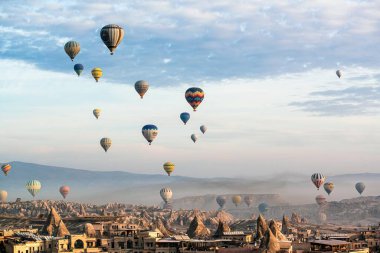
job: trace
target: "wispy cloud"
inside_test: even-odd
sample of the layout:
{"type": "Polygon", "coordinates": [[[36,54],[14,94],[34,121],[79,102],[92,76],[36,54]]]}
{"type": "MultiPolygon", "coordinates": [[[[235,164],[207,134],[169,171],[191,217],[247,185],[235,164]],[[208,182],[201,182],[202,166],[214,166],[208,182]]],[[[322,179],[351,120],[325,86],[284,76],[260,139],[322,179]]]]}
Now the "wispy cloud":
{"type": "Polygon", "coordinates": [[[377,57],[372,52],[380,51],[379,31],[380,3],[373,1],[348,0],[324,1],[232,1],[224,0],[213,3],[194,1],[179,2],[175,1],[103,1],[102,3],[87,0],[83,1],[51,1],[47,4],[32,0],[28,5],[23,5],[16,1],[8,1],[2,4],[0,11],[1,15],[2,27],[0,31],[2,46],[0,50],[2,57],[27,60],[35,63],[44,68],[60,71],[67,71],[62,62],[66,60],[61,45],[70,38],[77,40],[82,44],[82,50],[77,60],[89,66],[98,65],[107,66],[108,76],[116,81],[126,80],[131,82],[140,79],[154,80],[157,85],[174,85],[179,79],[188,82],[236,77],[253,77],[302,71],[306,68],[315,67],[332,68],[337,61],[347,66],[357,64],[369,67],[377,64],[377,57]],[[126,38],[111,59],[99,38],[99,29],[107,23],[118,23],[126,29],[126,38]],[[170,59],[177,64],[164,64],[164,58],[170,59]],[[12,49],[3,45],[10,40],[12,49]],[[161,75],[163,66],[165,65],[165,75],[161,75]]]}
{"type": "MultiPolygon", "coordinates": [[[[194,114],[184,98],[184,91],[193,84],[179,81],[177,86],[163,87],[152,85],[142,101],[135,91],[132,83],[111,82],[105,75],[98,84],[92,79],[89,68],[85,70],[80,78],[74,72],[64,73],[43,70],[25,61],[0,60],[0,68],[8,70],[2,74],[0,86],[0,101],[8,106],[2,108],[2,129],[0,137],[6,145],[0,146],[0,160],[18,160],[80,168],[90,168],[104,170],[120,169],[136,172],[157,173],[163,161],[174,160],[177,166],[177,175],[190,175],[197,173],[207,176],[219,175],[228,176],[253,176],[298,170],[308,173],[314,171],[316,167],[325,168],[323,172],[332,173],[355,171],[359,167],[371,172],[378,169],[372,166],[380,161],[377,151],[380,147],[379,132],[373,130],[380,128],[377,118],[367,116],[333,117],[314,117],[307,112],[296,110],[287,104],[308,98],[311,92],[321,96],[334,97],[338,94],[322,92],[328,86],[335,89],[342,85],[331,70],[315,69],[302,72],[263,78],[231,78],[199,83],[206,93],[205,100],[194,114]],[[160,132],[152,146],[148,146],[141,133],[141,127],[149,123],[157,124],[160,132]],[[106,155],[102,150],[98,142],[104,135],[113,139],[113,145],[106,155]],[[179,118],[179,114],[185,111],[191,112],[191,119],[185,127],[179,118]],[[101,118],[97,121],[91,113],[96,106],[102,109],[101,118]],[[204,135],[200,134],[199,126],[203,124],[208,125],[208,132],[204,135]],[[199,133],[199,140],[195,145],[190,138],[191,133],[199,133]],[[149,155],[149,159],[140,159],[149,155]],[[335,159],[324,159],[331,156],[335,159]]],[[[352,89],[346,93],[361,93],[364,98],[368,91],[352,89]]],[[[375,73],[370,69],[361,69],[365,73],[375,73]]],[[[347,77],[355,71],[346,70],[347,77]]],[[[358,85],[369,81],[363,79],[358,85]]]]}

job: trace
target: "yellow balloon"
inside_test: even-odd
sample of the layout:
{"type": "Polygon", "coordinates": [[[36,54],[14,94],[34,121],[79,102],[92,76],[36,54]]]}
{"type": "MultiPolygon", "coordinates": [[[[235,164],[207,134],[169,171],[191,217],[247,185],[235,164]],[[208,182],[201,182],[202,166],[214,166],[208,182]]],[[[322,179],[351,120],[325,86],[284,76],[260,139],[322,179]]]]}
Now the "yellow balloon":
{"type": "Polygon", "coordinates": [[[102,78],[103,73],[101,68],[95,67],[97,68],[92,69],[92,75],[96,81],[97,83],[99,79],[101,76],[102,78]]]}
{"type": "Polygon", "coordinates": [[[97,120],[99,118],[101,111],[102,110],[97,108],[93,110],[93,113],[97,120]]]}
{"type": "Polygon", "coordinates": [[[168,175],[169,177],[170,175],[174,170],[175,168],[175,164],[171,162],[168,162],[164,163],[163,167],[166,172],[168,175]]]}
{"type": "Polygon", "coordinates": [[[242,200],[240,195],[234,195],[232,198],[232,202],[234,203],[236,207],[241,203],[241,199],[242,200]]]}

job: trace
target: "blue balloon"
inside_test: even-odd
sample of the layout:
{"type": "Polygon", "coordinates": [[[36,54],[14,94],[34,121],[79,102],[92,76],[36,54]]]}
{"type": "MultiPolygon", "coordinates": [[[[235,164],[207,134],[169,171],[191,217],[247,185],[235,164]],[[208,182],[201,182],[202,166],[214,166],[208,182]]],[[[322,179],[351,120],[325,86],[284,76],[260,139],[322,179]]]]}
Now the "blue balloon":
{"type": "Polygon", "coordinates": [[[180,114],[180,119],[184,122],[185,126],[186,124],[190,118],[190,114],[186,112],[184,112],[180,114]]]}
{"type": "Polygon", "coordinates": [[[84,69],[83,65],[81,64],[75,64],[74,66],[74,70],[77,74],[79,77],[80,75],[84,69]]]}
{"type": "Polygon", "coordinates": [[[262,204],[259,204],[258,208],[260,212],[260,213],[264,213],[268,211],[269,207],[269,205],[265,203],[260,203],[262,204]]]}

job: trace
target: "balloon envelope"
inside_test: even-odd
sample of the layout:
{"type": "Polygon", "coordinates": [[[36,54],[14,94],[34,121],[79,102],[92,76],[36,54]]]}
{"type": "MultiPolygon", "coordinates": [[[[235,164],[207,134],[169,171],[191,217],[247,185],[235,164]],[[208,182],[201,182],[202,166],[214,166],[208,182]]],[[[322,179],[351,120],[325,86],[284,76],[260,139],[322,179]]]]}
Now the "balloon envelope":
{"type": "Polygon", "coordinates": [[[101,109],[96,108],[96,109],[93,110],[93,113],[97,120],[100,116],[101,110],[101,109]]]}
{"type": "Polygon", "coordinates": [[[100,32],[100,36],[103,42],[107,47],[110,51],[110,53],[112,56],[117,47],[121,42],[124,36],[124,29],[121,27],[115,24],[110,24],[103,27],[100,32]]]}
{"type": "Polygon", "coordinates": [[[200,104],[201,104],[204,98],[204,94],[203,90],[197,87],[192,87],[188,89],[187,89],[185,93],[185,97],[187,101],[193,109],[195,112],[197,108],[200,104]]]}
{"type": "Polygon", "coordinates": [[[192,134],[191,137],[192,141],[195,143],[196,142],[198,138],[196,134],[192,134]]]}
{"type": "Polygon", "coordinates": [[[232,202],[234,203],[236,207],[241,203],[241,199],[242,200],[240,195],[236,195],[232,197],[232,202]]]}
{"type": "Polygon", "coordinates": [[[69,41],[65,44],[64,49],[66,53],[70,58],[73,62],[73,60],[78,53],[79,53],[80,49],[80,44],[78,42],[74,41],[69,41]]]}
{"type": "Polygon", "coordinates": [[[260,213],[264,213],[268,211],[269,207],[269,205],[265,203],[260,203],[258,207],[260,213]]]}
{"type": "Polygon", "coordinates": [[[135,88],[136,92],[140,95],[141,99],[143,99],[143,97],[148,90],[149,88],[149,83],[146,81],[142,80],[135,82],[135,88]]]}
{"type": "Polygon", "coordinates": [[[311,176],[311,180],[313,183],[317,188],[319,191],[320,186],[322,186],[322,185],[325,181],[325,177],[320,173],[315,173],[311,176]]]}
{"type": "Polygon", "coordinates": [[[105,138],[107,137],[103,138],[100,140],[100,144],[102,148],[103,148],[105,152],[107,152],[109,148],[110,148],[112,144],[112,140],[109,138],[105,138]]]}
{"type": "Polygon", "coordinates": [[[164,166],[163,164],[164,169],[169,176],[170,176],[170,174],[174,171],[175,167],[175,164],[171,162],[166,162],[165,164],[164,162],[164,166]]]}
{"type": "Polygon", "coordinates": [[[180,114],[180,118],[185,125],[186,125],[186,124],[190,118],[190,114],[186,112],[184,112],[180,114]]]}
{"type": "Polygon", "coordinates": [[[342,75],[342,73],[339,69],[338,71],[337,69],[336,74],[340,79],[342,75]]]}
{"type": "Polygon", "coordinates": [[[91,72],[93,77],[96,81],[97,83],[98,81],[102,76],[103,73],[101,68],[95,67],[97,68],[93,68],[91,72]]]}
{"type": "Polygon", "coordinates": [[[332,182],[327,182],[324,184],[324,188],[325,190],[328,194],[329,196],[331,192],[332,192],[334,188],[334,183],[332,182]]]}
{"type": "Polygon", "coordinates": [[[203,126],[200,126],[200,130],[203,134],[207,131],[207,127],[205,125],[201,125],[203,126]]]}
{"type": "Polygon", "coordinates": [[[149,145],[151,145],[152,141],[157,137],[158,133],[158,129],[155,125],[149,124],[151,125],[145,125],[142,129],[142,133],[146,140],[148,141],[149,145]]]}
{"type": "Polygon", "coordinates": [[[33,197],[34,197],[40,192],[41,188],[42,187],[40,182],[37,180],[31,180],[26,183],[26,188],[33,197]]]}
{"type": "Polygon", "coordinates": [[[2,170],[5,175],[9,175],[8,174],[12,167],[10,164],[3,164],[1,167],[2,170]]]}
{"type": "Polygon", "coordinates": [[[83,65],[81,64],[75,64],[74,66],[74,70],[77,74],[79,77],[80,75],[84,69],[83,65]]]}
{"type": "Polygon", "coordinates": [[[4,203],[7,201],[7,197],[8,195],[7,191],[3,190],[0,190],[0,200],[3,204],[4,203]]]}
{"type": "Polygon", "coordinates": [[[365,189],[365,184],[362,182],[358,182],[355,186],[356,189],[360,195],[362,194],[365,189]]]}
{"type": "Polygon", "coordinates": [[[250,206],[253,202],[253,197],[248,195],[247,194],[244,198],[244,201],[247,206],[250,207],[250,206]]]}
{"type": "Polygon", "coordinates": [[[169,188],[162,188],[160,191],[160,195],[162,199],[163,199],[165,203],[168,203],[172,198],[172,194],[173,196],[172,190],[169,188]]]}
{"type": "Polygon", "coordinates": [[[59,190],[59,191],[63,197],[63,198],[67,198],[66,197],[70,191],[70,187],[68,186],[61,186],[59,190]]]}
{"type": "Polygon", "coordinates": [[[224,196],[218,196],[216,199],[217,204],[219,205],[221,209],[223,208],[226,202],[226,197],[224,196]]]}
{"type": "Polygon", "coordinates": [[[324,205],[326,202],[326,198],[322,195],[317,195],[316,198],[316,203],[320,206],[324,205]]]}
{"type": "Polygon", "coordinates": [[[320,212],[318,216],[319,220],[321,223],[325,223],[327,219],[327,215],[325,213],[321,212],[320,212]]]}

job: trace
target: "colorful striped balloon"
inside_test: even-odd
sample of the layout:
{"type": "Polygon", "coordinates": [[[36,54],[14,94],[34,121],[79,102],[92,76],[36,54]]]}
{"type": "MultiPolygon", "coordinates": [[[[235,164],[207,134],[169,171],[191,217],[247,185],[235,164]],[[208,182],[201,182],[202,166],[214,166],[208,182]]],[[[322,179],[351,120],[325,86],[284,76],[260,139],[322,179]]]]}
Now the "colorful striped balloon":
{"type": "Polygon", "coordinates": [[[10,164],[4,164],[4,166],[3,164],[1,168],[3,172],[5,175],[9,175],[8,174],[12,167],[10,164]]]}
{"type": "Polygon", "coordinates": [[[193,109],[195,112],[196,110],[196,108],[200,105],[204,98],[204,93],[202,89],[196,87],[192,87],[192,88],[187,89],[185,93],[185,97],[187,101],[193,109]]]}
{"type": "Polygon", "coordinates": [[[101,68],[95,67],[97,68],[93,68],[91,74],[92,72],[92,75],[96,81],[97,83],[98,81],[100,78],[101,76],[102,78],[103,73],[101,68]]]}
{"type": "Polygon", "coordinates": [[[319,191],[319,189],[323,184],[324,183],[326,178],[320,173],[315,173],[311,176],[311,180],[313,183],[317,188],[319,191]]]}
{"type": "Polygon", "coordinates": [[[158,128],[154,125],[145,125],[142,129],[142,133],[146,140],[148,141],[149,145],[151,145],[152,141],[155,139],[158,134],[158,128]]]}
{"type": "Polygon", "coordinates": [[[175,168],[175,164],[171,162],[168,162],[164,163],[163,167],[166,172],[168,175],[169,177],[170,175],[174,170],[175,168]]]}
{"type": "Polygon", "coordinates": [[[34,197],[40,192],[41,188],[42,187],[40,182],[37,180],[31,180],[26,183],[26,188],[33,197],[34,197]]]}

